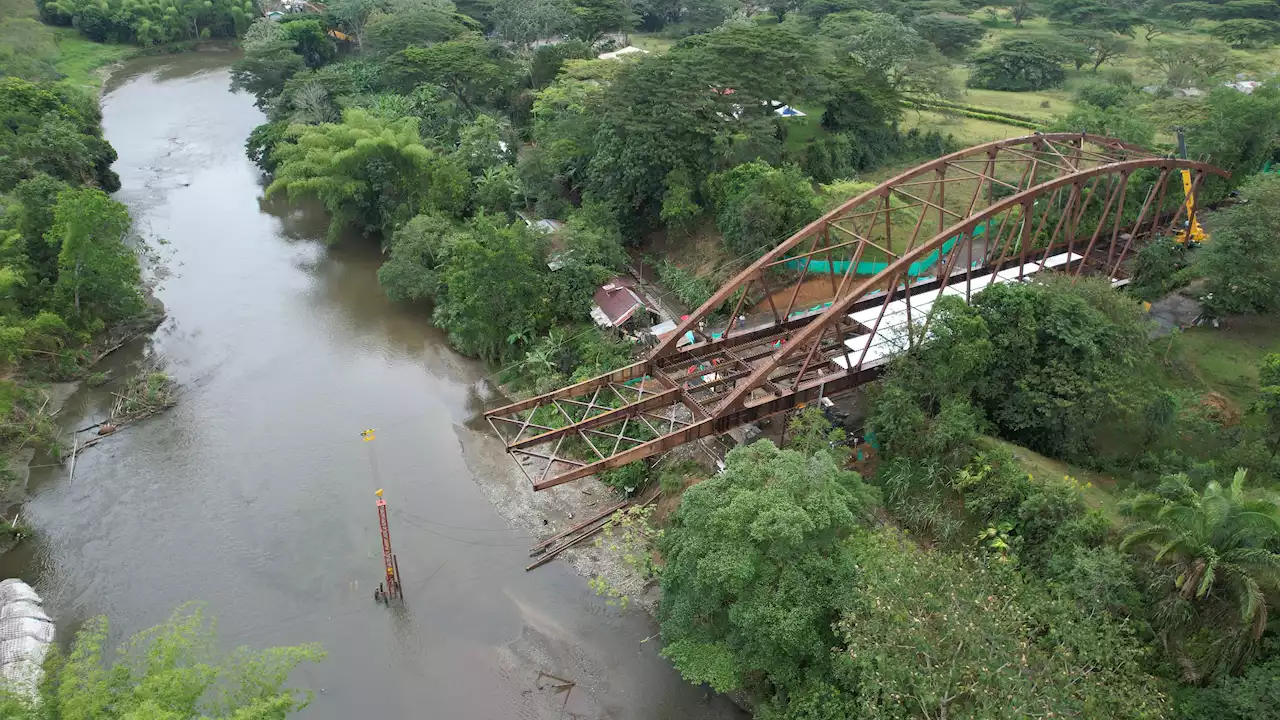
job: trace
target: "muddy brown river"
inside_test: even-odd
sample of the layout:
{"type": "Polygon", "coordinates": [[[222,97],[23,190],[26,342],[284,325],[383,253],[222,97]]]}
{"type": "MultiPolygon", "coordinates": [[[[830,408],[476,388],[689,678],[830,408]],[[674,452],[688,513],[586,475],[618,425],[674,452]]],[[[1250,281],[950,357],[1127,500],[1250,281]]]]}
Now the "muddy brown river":
{"type": "MultiPolygon", "coordinates": [[[[120,193],[158,259],[159,289],[169,317],[149,341],[115,354],[108,365],[117,369],[151,351],[159,354],[181,388],[180,403],[168,413],[130,428],[82,454],[71,479],[63,467],[36,467],[23,514],[39,537],[0,559],[0,576],[22,576],[43,594],[65,640],[84,618],[105,613],[119,637],[163,621],[181,602],[203,601],[227,647],[320,642],[328,658],[295,674],[293,683],[317,690],[308,718],[585,718],[690,719],[742,717],[726,700],[684,683],[658,652],[655,623],[640,611],[609,608],[562,562],[525,573],[530,535],[509,526],[486,501],[475,474],[506,466],[498,443],[479,430],[478,416],[490,391],[483,367],[453,352],[420,310],[389,304],[375,282],[380,256],[374,243],[355,241],[325,247],[326,218],[313,207],[263,201],[263,181],[242,150],[246,136],[263,118],[249,96],[229,92],[230,52],[205,52],[132,62],[114,75],[103,99],[105,133],[119,154],[120,193]],[[373,490],[385,487],[406,597],[401,607],[375,606],[371,593],[381,576],[381,553],[373,490]],[[577,682],[566,700],[539,671],[577,682]],[[359,432],[376,427],[372,458],[359,432]]],[[[71,430],[103,419],[111,401],[110,387],[73,394],[59,420],[71,430]]]]}

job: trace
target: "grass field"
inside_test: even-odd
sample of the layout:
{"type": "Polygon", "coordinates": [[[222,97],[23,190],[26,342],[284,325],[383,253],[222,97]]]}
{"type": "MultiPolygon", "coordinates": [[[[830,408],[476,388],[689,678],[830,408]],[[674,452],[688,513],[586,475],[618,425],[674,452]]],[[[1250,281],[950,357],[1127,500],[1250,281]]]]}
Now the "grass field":
{"type": "Polygon", "coordinates": [[[1156,348],[1163,356],[1166,352],[1167,383],[1194,389],[1201,392],[1217,392],[1229,398],[1243,410],[1252,403],[1257,393],[1259,365],[1266,354],[1280,353],[1280,318],[1268,316],[1229,318],[1222,328],[1196,327],[1174,335],[1169,339],[1156,341],[1156,348]]]}
{"type": "Polygon", "coordinates": [[[84,38],[73,28],[52,28],[58,50],[55,65],[58,71],[66,75],[65,82],[94,92],[101,86],[103,78],[99,69],[137,53],[137,47],[125,45],[97,43],[84,38]]]}
{"type": "MultiPolygon", "coordinates": [[[[26,36],[17,41],[26,52],[37,52],[41,59],[52,62],[57,71],[65,76],[64,82],[94,92],[101,86],[103,77],[98,69],[138,53],[138,48],[126,45],[97,43],[84,38],[76,29],[68,27],[52,27],[35,23],[28,23],[27,18],[38,21],[38,13],[33,0],[0,0],[0,21],[10,18],[20,18],[31,27],[21,30],[26,36]]],[[[0,45],[6,44],[6,38],[0,36],[0,45]]]]}
{"type": "Polygon", "coordinates": [[[932,111],[922,111],[908,110],[904,116],[901,124],[904,129],[918,128],[922,131],[936,131],[946,135],[951,134],[963,145],[974,145],[990,141],[1031,134],[1032,131],[1024,128],[995,122],[932,111]]]}
{"type": "Polygon", "coordinates": [[[1074,478],[1079,484],[1086,503],[1091,508],[1100,510],[1114,526],[1119,527],[1124,524],[1116,505],[1116,499],[1112,493],[1117,482],[1111,477],[1050,458],[1023,447],[995,437],[983,436],[979,442],[980,446],[992,449],[1003,449],[1009,452],[1023,469],[1034,477],[1045,478],[1060,478],[1066,476],[1074,478]]]}
{"type": "Polygon", "coordinates": [[[631,45],[647,51],[651,53],[664,53],[677,41],[651,33],[633,33],[630,35],[631,45]]]}
{"type": "MultiPolygon", "coordinates": [[[[1047,125],[1074,110],[1073,96],[1080,87],[1104,76],[1111,70],[1122,70],[1130,74],[1137,86],[1158,84],[1162,78],[1143,59],[1151,43],[1139,35],[1129,41],[1129,52],[1104,64],[1100,71],[1067,69],[1067,78],[1062,86],[1037,92],[1011,92],[965,88],[969,70],[963,61],[953,64],[951,76],[959,95],[954,100],[977,110],[1004,112],[1026,117],[1047,125]]],[[[962,144],[974,144],[1027,134],[1028,129],[991,120],[969,118],[942,112],[909,110],[901,122],[905,129],[933,130],[952,135],[962,144]]],[[[1195,101],[1151,98],[1140,102],[1139,111],[1156,127],[1156,143],[1172,143],[1172,126],[1186,123],[1204,105],[1195,101]]],[[[1026,21],[1020,29],[1007,22],[990,25],[979,49],[988,48],[1012,37],[1057,37],[1060,31],[1043,18],[1026,21]]],[[[825,132],[820,125],[821,106],[812,102],[796,102],[796,106],[808,113],[808,117],[789,121],[786,146],[793,154],[800,151],[809,140],[825,132]]],[[[1280,47],[1266,49],[1233,51],[1243,72],[1261,75],[1280,67],[1280,47]]],[[[1212,23],[1199,23],[1183,31],[1160,36],[1153,42],[1189,45],[1205,40],[1212,23]]],[[[655,53],[666,52],[676,41],[653,34],[637,33],[631,36],[632,44],[655,53]]],[[[975,19],[988,20],[983,10],[972,14],[975,19]]]]}

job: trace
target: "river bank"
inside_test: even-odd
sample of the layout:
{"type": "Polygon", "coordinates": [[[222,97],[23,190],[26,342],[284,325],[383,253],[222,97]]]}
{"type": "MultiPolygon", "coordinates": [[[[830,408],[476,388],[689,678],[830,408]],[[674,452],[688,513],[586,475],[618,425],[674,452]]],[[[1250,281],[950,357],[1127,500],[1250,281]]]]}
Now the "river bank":
{"type": "MultiPolygon", "coordinates": [[[[532,528],[509,524],[488,500],[489,474],[517,475],[497,440],[482,432],[484,402],[491,392],[484,367],[455,353],[420,313],[388,302],[375,279],[382,257],[376,245],[353,240],[325,246],[326,217],[313,206],[263,200],[259,172],[243,155],[244,138],[262,120],[250,97],[228,92],[231,53],[195,53],[129,61],[106,83],[102,101],[107,138],[119,152],[120,200],[129,206],[139,233],[155,242],[168,271],[156,290],[169,316],[148,342],[121,348],[107,364],[134,362],[148,351],[162,354],[183,395],[165,415],[142,422],[80,457],[72,480],[63,467],[34,467],[24,517],[39,534],[0,559],[0,575],[23,577],[39,591],[67,639],[87,617],[106,613],[119,637],[160,622],[180,603],[199,599],[219,621],[224,643],[252,647],[318,641],[330,652],[324,663],[299,671],[292,683],[318,690],[306,717],[343,719],[372,713],[392,717],[493,718],[716,719],[742,717],[728,701],[685,683],[658,653],[655,622],[641,610],[610,608],[563,562],[525,573],[532,528]],[[404,603],[389,608],[375,605],[370,594],[380,578],[380,547],[373,489],[384,488],[405,590],[404,603]],[[565,694],[543,672],[574,683],[565,694]],[[360,442],[360,430],[376,428],[375,442],[360,442]]],[[[69,398],[58,422],[81,428],[108,411],[112,398],[100,388],[82,387],[69,398]]]]}

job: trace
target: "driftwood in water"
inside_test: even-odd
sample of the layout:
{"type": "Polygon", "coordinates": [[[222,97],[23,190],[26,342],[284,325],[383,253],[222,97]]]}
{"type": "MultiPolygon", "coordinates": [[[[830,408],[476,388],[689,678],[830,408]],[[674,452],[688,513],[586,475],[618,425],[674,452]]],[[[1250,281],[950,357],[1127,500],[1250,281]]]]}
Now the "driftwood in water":
{"type": "Polygon", "coordinates": [[[132,377],[127,380],[122,392],[112,392],[115,398],[109,418],[79,430],[74,434],[97,430],[94,436],[83,442],[75,439],[71,452],[63,457],[63,461],[73,458],[123,429],[130,424],[167,410],[177,402],[173,381],[159,369],[158,361],[153,360],[132,377]]]}

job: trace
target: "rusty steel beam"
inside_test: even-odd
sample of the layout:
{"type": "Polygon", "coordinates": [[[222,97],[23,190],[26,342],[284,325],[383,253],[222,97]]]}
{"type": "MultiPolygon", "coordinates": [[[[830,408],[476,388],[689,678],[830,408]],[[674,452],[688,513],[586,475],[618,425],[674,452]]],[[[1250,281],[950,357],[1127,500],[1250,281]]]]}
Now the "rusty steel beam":
{"type": "MultiPolygon", "coordinates": [[[[815,339],[827,325],[846,315],[856,300],[872,290],[884,278],[906,276],[911,264],[923,258],[952,238],[969,236],[969,243],[974,229],[983,222],[1017,205],[1029,205],[1037,198],[1097,176],[1147,168],[1161,168],[1159,185],[1163,185],[1173,169],[1188,168],[1225,177],[1229,175],[1226,171],[1204,163],[1167,158],[1148,158],[1104,165],[1060,177],[1003,199],[968,218],[949,227],[895,261],[879,274],[861,283],[844,297],[839,299],[818,318],[795,334],[791,340],[722,401],[713,412],[720,417],[743,406],[748,395],[786,358],[815,339]]],[[[1142,217],[1135,225],[1135,234],[1141,231],[1142,217]]]]}
{"type": "Polygon", "coordinates": [[[533,409],[554,399],[577,397],[597,388],[612,383],[621,383],[649,375],[649,365],[647,361],[642,361],[596,377],[575,385],[570,386],[532,398],[510,404],[487,412],[487,416],[512,415],[528,409],[533,409]]]}
{"type": "MultiPolygon", "coordinates": [[[[1073,133],[1030,136],[980,145],[919,166],[851,200],[800,231],[730,281],[642,361],[585,382],[485,413],[492,426],[518,430],[513,440],[500,432],[512,453],[548,462],[531,480],[538,491],[663,452],[668,449],[860,385],[875,377],[887,360],[881,353],[873,363],[865,359],[887,310],[897,297],[905,297],[908,333],[912,334],[911,296],[943,286],[955,286],[957,272],[968,296],[974,279],[975,229],[988,225],[979,260],[983,274],[1033,262],[1043,272],[1055,251],[1080,247],[1087,254],[1056,269],[1078,275],[1088,263],[1118,270],[1134,242],[1159,228],[1166,184],[1175,168],[1196,170],[1196,185],[1206,174],[1227,175],[1209,164],[1153,156],[1118,141],[1073,133]],[[808,272],[807,262],[798,273],[799,281],[776,288],[788,295],[782,315],[763,270],[787,260],[786,251],[811,240],[804,258],[824,254],[832,261],[831,227],[852,237],[853,260],[838,282],[831,272],[832,302],[825,310],[790,319],[808,272]],[[1120,237],[1120,222],[1131,173],[1142,168],[1159,168],[1160,173],[1129,236],[1120,237]],[[742,293],[724,336],[678,348],[678,342],[710,312],[737,294],[742,293]],[[752,304],[769,303],[775,323],[734,333],[736,317],[747,305],[747,290],[758,282],[768,296],[752,304]],[[906,235],[905,251],[892,252],[895,234],[890,199],[894,193],[919,201],[914,227],[896,228],[906,235]],[[879,306],[880,311],[854,364],[846,341],[855,326],[846,314],[879,306]],[[867,246],[882,250],[888,267],[873,276],[857,276],[856,269],[867,246]],[[694,385],[679,372],[717,357],[727,361],[706,371],[718,374],[712,382],[694,385]],[[1080,228],[1098,185],[1106,180],[1111,183],[1099,197],[1106,202],[1096,228],[1080,228]],[[559,457],[561,442],[572,435],[584,439],[596,458],[559,457]],[[970,196],[966,186],[950,206],[945,192],[948,168],[976,186],[970,196]],[[1080,170],[1039,181],[1036,165],[1054,166],[1039,156],[1050,156],[1080,170]],[[851,230],[834,223],[849,220],[848,210],[875,204],[865,227],[851,230]],[[1017,192],[996,202],[995,185],[1014,188],[997,177],[998,172],[1021,174],[1017,192]],[[533,412],[544,405],[571,421],[569,426],[553,429],[533,412]],[[935,252],[933,275],[913,277],[909,268],[935,252]],[[1107,253],[1096,247],[1110,214],[1115,217],[1107,253]],[[602,391],[616,395],[625,405],[614,409],[597,402],[602,391]],[[655,391],[620,384],[639,377],[663,386],[655,391]],[[646,441],[629,435],[629,422],[658,436],[646,441]],[[925,198],[901,191],[899,186],[930,184],[925,198]],[[920,242],[926,215],[937,212],[936,227],[931,217],[927,242],[920,242]],[[1060,214],[1049,237],[1040,234],[1054,214],[1060,214]],[[1114,154],[1127,159],[1086,167],[1095,158],[1112,161],[1114,154]],[[1001,152],[1031,146],[1011,160],[1001,152]],[[605,438],[608,456],[588,436],[605,438]],[[957,164],[983,163],[981,173],[957,164]],[[1058,202],[1067,188],[1072,190],[1064,208],[1058,202]],[[959,218],[950,227],[944,225],[949,214],[959,218]],[[957,242],[944,254],[941,249],[952,238],[957,242]],[[963,253],[967,257],[963,273],[957,267],[963,253]],[[549,455],[529,449],[546,445],[549,455]],[[569,470],[554,475],[557,462],[569,470]],[[1035,218],[1037,200],[1044,214],[1035,218]],[[997,231],[989,226],[1003,216],[997,231]]],[[[932,306],[923,314],[922,339],[934,314],[932,306]]]]}
{"type": "Polygon", "coordinates": [[[844,372],[807,385],[780,397],[764,398],[725,417],[704,419],[674,432],[659,437],[605,459],[582,465],[568,472],[534,483],[534,491],[540,491],[663,453],[672,448],[703,438],[723,433],[737,426],[796,408],[826,395],[838,393],[866,383],[878,376],[879,368],[875,368],[852,373],[844,372]]]}
{"type": "MultiPolygon", "coordinates": [[[[553,441],[565,436],[581,431],[609,425],[622,420],[626,417],[650,409],[667,406],[680,402],[681,392],[679,388],[670,388],[647,396],[640,400],[576,422],[557,429],[510,443],[507,449],[520,449],[553,441]]],[[[692,407],[690,412],[696,412],[692,407]]]]}
{"type": "MultiPolygon", "coordinates": [[[[672,335],[658,345],[650,354],[650,359],[659,359],[674,353],[681,338],[709,314],[729,300],[736,291],[752,282],[763,268],[785,257],[786,252],[795,247],[816,233],[825,231],[829,227],[838,227],[834,223],[847,215],[850,210],[877,199],[886,204],[891,190],[907,182],[948,167],[959,167],[955,164],[976,155],[989,169],[995,156],[1016,146],[1031,145],[1039,147],[1056,142],[1087,142],[1118,152],[1147,153],[1141,148],[1112,138],[1074,133],[1038,134],[990,142],[944,156],[907,171],[862,194],[850,199],[822,217],[806,226],[737,275],[683,321],[672,335]]],[[[872,220],[884,208],[878,207],[872,214],[872,220]]],[[[1029,160],[1038,160],[1028,155],[1029,160]]],[[[735,318],[740,310],[735,309],[735,318]]]]}

